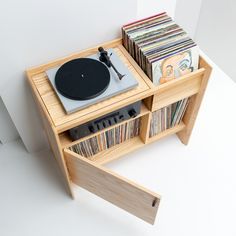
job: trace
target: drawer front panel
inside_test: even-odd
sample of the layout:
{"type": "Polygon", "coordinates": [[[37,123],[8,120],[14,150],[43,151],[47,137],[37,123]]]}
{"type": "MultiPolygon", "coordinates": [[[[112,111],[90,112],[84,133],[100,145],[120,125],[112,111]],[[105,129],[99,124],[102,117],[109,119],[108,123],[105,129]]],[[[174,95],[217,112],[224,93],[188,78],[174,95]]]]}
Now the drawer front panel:
{"type": "Polygon", "coordinates": [[[204,70],[203,68],[177,79],[164,84],[158,86],[157,89],[157,93],[153,96],[153,100],[152,111],[154,111],[166,106],[175,102],[191,96],[199,92],[205,68],[204,70]]]}
{"type": "Polygon", "coordinates": [[[121,208],[138,217],[149,223],[154,224],[155,219],[160,199],[159,195],[134,183],[99,165],[90,161],[71,151],[66,148],[64,151],[66,158],[67,165],[71,179],[77,185],[121,208]]]}

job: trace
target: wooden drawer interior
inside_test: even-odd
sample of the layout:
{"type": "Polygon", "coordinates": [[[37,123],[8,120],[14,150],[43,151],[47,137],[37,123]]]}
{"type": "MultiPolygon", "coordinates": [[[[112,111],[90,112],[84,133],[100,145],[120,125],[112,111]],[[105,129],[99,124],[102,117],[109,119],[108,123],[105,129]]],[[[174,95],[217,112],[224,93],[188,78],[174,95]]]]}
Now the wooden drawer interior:
{"type": "MultiPolygon", "coordinates": [[[[124,155],[127,149],[128,146],[129,148],[129,152],[138,148],[144,145],[144,141],[146,130],[145,131],[146,127],[145,125],[140,125],[140,128],[138,133],[136,136],[129,139],[124,140],[124,138],[120,143],[113,146],[108,149],[101,151],[94,155],[88,158],[89,159],[95,161],[100,164],[104,164],[117,158],[122,155],[124,155]]],[[[115,129],[121,126],[123,126],[138,119],[140,120],[140,124],[145,124],[145,120],[147,120],[150,113],[146,106],[142,102],[141,107],[140,114],[134,118],[129,119],[104,129],[103,130],[80,139],[75,141],[72,141],[67,131],[59,135],[59,138],[62,148],[67,148],[72,149],[70,148],[74,146],[87,141],[87,140],[92,139],[95,137],[98,137],[105,133],[109,132],[110,130],[115,129]]]]}
{"type": "MultiPolygon", "coordinates": [[[[168,127],[161,132],[151,137],[149,133],[150,131],[150,126],[153,112],[151,112],[142,102],[141,108],[141,112],[137,117],[124,121],[120,123],[104,129],[103,130],[80,139],[75,141],[72,141],[67,132],[62,133],[59,137],[62,148],[63,149],[65,148],[75,152],[81,156],[90,160],[98,164],[103,165],[107,163],[115,160],[123,156],[127,153],[129,153],[140,148],[146,144],[156,140],[161,139],[173,134],[177,133],[185,128],[185,124],[182,120],[173,126],[168,127]],[[132,137],[120,140],[120,141],[104,148],[104,145],[101,146],[101,140],[105,139],[109,140],[111,136],[104,135],[113,130],[126,125],[135,121],[139,119],[139,130],[137,134],[132,137]],[[96,151],[92,151],[86,147],[93,145],[95,141],[99,147],[96,151]],[[88,156],[82,149],[87,148],[88,156]]],[[[113,138],[117,134],[114,134],[113,138]]]]}

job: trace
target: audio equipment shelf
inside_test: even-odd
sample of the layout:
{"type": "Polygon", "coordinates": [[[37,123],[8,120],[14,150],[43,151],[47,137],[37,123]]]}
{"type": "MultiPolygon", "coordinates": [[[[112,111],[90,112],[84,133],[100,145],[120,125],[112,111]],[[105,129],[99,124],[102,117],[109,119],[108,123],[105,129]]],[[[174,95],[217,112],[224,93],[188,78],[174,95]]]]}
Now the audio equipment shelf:
{"type": "Polygon", "coordinates": [[[71,138],[70,138],[68,133],[66,132],[61,133],[59,136],[60,141],[62,148],[66,148],[75,144],[81,142],[90,138],[98,135],[98,134],[114,128],[121,125],[126,123],[132,120],[140,117],[149,113],[149,111],[146,107],[144,103],[142,103],[141,106],[141,110],[139,115],[138,115],[134,118],[130,118],[130,119],[119,123],[114,125],[107,128],[105,128],[101,131],[98,132],[94,134],[89,135],[84,138],[79,139],[81,140],[74,141],[72,142],[71,138]]]}
{"type": "Polygon", "coordinates": [[[149,190],[123,177],[104,167],[104,164],[114,160],[142,147],[147,144],[158,140],[173,134],[177,134],[182,143],[187,145],[203,98],[209,77],[211,72],[211,68],[205,60],[201,56],[198,70],[162,85],[154,86],[150,80],[133,59],[122,45],[122,40],[118,39],[113,41],[99,45],[106,49],[111,48],[115,51],[123,62],[139,83],[137,87],[129,91],[113,97],[68,115],[65,112],[56,94],[48,80],[45,70],[59,66],[72,59],[83,57],[96,53],[98,46],[83,51],[49,63],[33,68],[27,70],[27,77],[34,97],[42,118],[44,126],[51,148],[64,176],[70,194],[74,199],[74,187],[73,183],[91,192],[121,208],[146,221],[153,224],[155,219],[160,200],[160,195],[149,190]],[[138,135],[129,139],[106,150],[99,152],[90,158],[84,157],[70,150],[70,147],[81,142],[122,125],[129,123],[135,119],[140,119],[141,126],[138,135]],[[138,101],[142,101],[141,111],[138,116],[114,125],[96,133],[76,141],[72,141],[67,133],[70,129],[124,107],[138,101]],[[153,112],[183,99],[189,97],[189,103],[181,122],[173,127],[166,130],[152,137],[149,137],[149,132],[152,113],[153,112]]]}

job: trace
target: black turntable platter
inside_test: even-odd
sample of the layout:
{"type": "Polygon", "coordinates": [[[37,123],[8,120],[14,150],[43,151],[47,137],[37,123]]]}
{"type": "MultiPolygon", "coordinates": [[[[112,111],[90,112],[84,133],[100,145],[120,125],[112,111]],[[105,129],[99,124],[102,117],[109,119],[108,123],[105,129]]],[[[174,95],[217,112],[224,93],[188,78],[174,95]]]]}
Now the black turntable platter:
{"type": "Polygon", "coordinates": [[[110,82],[110,73],[107,67],[102,63],[94,59],[88,58],[78,58],[80,59],[75,59],[68,62],[62,65],[58,70],[55,77],[55,84],[58,91],[64,96],[71,99],[78,100],[86,100],[94,98],[98,96],[104,92],[107,88],[110,82]]]}

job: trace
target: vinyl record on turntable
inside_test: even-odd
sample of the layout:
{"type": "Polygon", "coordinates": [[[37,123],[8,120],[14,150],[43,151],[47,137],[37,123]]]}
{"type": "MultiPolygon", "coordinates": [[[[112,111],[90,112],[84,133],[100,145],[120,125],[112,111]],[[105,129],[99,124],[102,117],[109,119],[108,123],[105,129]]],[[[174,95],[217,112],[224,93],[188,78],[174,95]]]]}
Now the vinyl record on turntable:
{"type": "Polygon", "coordinates": [[[58,70],[55,77],[55,84],[58,91],[64,96],[71,99],[76,100],[86,100],[94,98],[100,95],[106,90],[109,85],[110,81],[110,73],[107,67],[102,63],[96,60],[89,58],[79,58],[70,61],[62,65],[58,70]]]}
{"type": "Polygon", "coordinates": [[[132,89],[138,86],[138,82],[120,57],[113,48],[107,49],[107,51],[115,67],[121,74],[126,76],[121,81],[112,67],[110,69],[105,63],[100,61],[100,53],[96,53],[84,58],[75,59],[66,63],[61,66],[54,67],[47,70],[46,73],[51,84],[66,113],[69,114],[95,104],[132,89]],[[72,79],[69,75],[73,74],[74,69],[76,72],[76,76],[72,79]],[[77,79],[82,77],[84,83],[79,84],[82,81],[77,79]],[[73,79],[77,81],[74,83],[73,79]],[[79,69],[82,68],[82,71],[79,69]]]}

